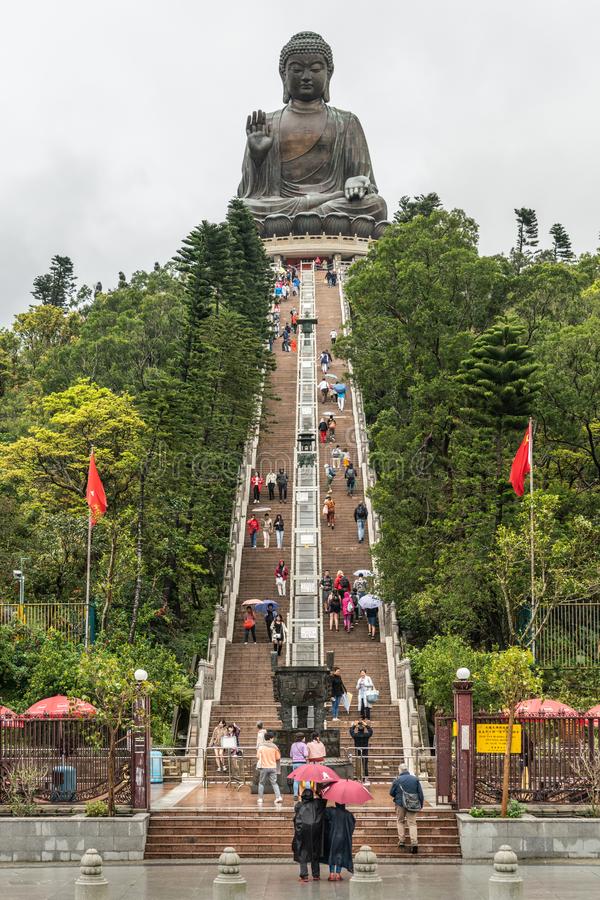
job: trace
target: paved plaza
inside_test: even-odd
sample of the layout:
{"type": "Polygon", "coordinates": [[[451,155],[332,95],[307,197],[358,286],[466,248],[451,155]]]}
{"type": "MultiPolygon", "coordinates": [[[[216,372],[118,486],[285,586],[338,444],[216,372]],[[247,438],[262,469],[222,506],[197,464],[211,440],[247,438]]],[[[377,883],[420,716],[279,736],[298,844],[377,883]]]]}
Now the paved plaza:
{"type": "MultiPolygon", "coordinates": [[[[459,865],[406,864],[402,865],[381,865],[380,870],[383,879],[382,900],[411,900],[488,900],[488,880],[493,868],[489,865],[459,865]]],[[[170,898],[208,900],[212,899],[212,881],[217,873],[216,865],[163,864],[105,866],[105,874],[110,883],[109,900],[166,900],[170,898]]],[[[524,880],[524,900],[571,900],[600,896],[600,864],[564,864],[559,865],[540,865],[522,866],[520,870],[524,880]]],[[[334,884],[324,881],[304,885],[297,881],[297,866],[289,865],[246,863],[241,869],[247,881],[247,900],[295,900],[299,898],[347,898],[349,893],[348,880],[334,884]]],[[[0,895],[8,900],[69,900],[74,896],[74,881],[78,873],[78,867],[58,865],[51,867],[30,865],[25,867],[0,867],[0,895]]],[[[322,866],[322,876],[326,879],[326,869],[322,866]]]]}

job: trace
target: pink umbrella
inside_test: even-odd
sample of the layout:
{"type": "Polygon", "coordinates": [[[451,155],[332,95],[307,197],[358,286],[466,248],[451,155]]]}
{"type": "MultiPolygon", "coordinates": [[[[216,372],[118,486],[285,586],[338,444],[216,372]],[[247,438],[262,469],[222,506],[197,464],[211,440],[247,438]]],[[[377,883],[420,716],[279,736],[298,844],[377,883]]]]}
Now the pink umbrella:
{"type": "Polygon", "coordinates": [[[515,716],[520,717],[542,718],[551,717],[577,717],[580,715],[573,708],[561,702],[550,699],[528,699],[518,704],[515,711],[515,716]]]}
{"type": "Polygon", "coordinates": [[[307,763],[295,769],[287,778],[297,781],[313,782],[321,784],[339,781],[339,777],[335,771],[327,766],[316,763],[307,763]]]}
{"type": "Polygon", "coordinates": [[[63,695],[57,695],[52,697],[41,700],[30,706],[24,715],[37,718],[62,718],[75,716],[80,717],[94,716],[97,711],[95,707],[89,703],[77,698],[69,698],[63,695]]]}
{"type": "Polygon", "coordinates": [[[13,727],[23,728],[24,725],[18,714],[9,708],[4,706],[0,706],[0,725],[7,727],[13,727]]]}
{"type": "Polygon", "coordinates": [[[600,718],[600,704],[598,704],[589,709],[585,714],[586,719],[588,717],[600,718]]]}
{"type": "Polygon", "coordinates": [[[351,780],[341,779],[323,789],[322,796],[327,800],[342,804],[365,804],[370,800],[374,799],[372,795],[360,782],[351,780]]]}

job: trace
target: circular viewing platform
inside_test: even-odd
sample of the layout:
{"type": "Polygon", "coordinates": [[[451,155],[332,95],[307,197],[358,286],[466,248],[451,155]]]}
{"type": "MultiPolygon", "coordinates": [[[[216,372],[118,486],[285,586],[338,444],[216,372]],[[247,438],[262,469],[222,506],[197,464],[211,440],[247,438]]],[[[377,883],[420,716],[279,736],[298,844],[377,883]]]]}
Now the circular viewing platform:
{"type": "Polygon", "coordinates": [[[366,256],[374,241],[372,238],[363,238],[353,235],[328,235],[324,234],[317,234],[293,235],[263,238],[263,244],[267,255],[274,259],[278,257],[302,257],[313,258],[318,256],[325,257],[337,256],[345,260],[366,256]]]}

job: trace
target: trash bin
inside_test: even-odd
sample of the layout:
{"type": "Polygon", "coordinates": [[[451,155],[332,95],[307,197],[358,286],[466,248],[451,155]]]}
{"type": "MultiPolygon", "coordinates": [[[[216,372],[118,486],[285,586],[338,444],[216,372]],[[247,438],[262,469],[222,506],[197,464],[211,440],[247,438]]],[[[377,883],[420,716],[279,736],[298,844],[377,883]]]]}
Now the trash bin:
{"type": "Polygon", "coordinates": [[[52,773],[52,787],[50,797],[50,802],[71,802],[76,799],[77,785],[77,779],[76,768],[73,766],[60,765],[53,768],[52,773]]]}
{"type": "Polygon", "coordinates": [[[164,780],[163,773],[163,753],[159,750],[154,749],[151,751],[150,768],[150,784],[162,784],[164,780]]]}

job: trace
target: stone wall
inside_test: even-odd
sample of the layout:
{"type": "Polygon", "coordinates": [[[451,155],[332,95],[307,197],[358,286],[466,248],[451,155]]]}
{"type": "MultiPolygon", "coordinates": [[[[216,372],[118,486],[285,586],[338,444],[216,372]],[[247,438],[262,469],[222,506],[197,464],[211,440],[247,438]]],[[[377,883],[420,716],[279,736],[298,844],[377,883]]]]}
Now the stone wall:
{"type": "Polygon", "coordinates": [[[149,820],[149,813],[140,813],[129,817],[106,818],[77,815],[70,817],[22,817],[0,818],[0,862],[47,862],[80,860],[85,850],[91,847],[96,848],[105,861],[130,861],[143,859],[149,820]]]}
{"type": "Polygon", "coordinates": [[[505,819],[491,818],[475,819],[465,813],[458,813],[457,817],[462,855],[465,860],[491,859],[500,846],[508,843],[520,859],[549,859],[562,858],[587,859],[600,857],[600,819],[573,817],[539,818],[526,814],[518,819],[505,819]]]}

